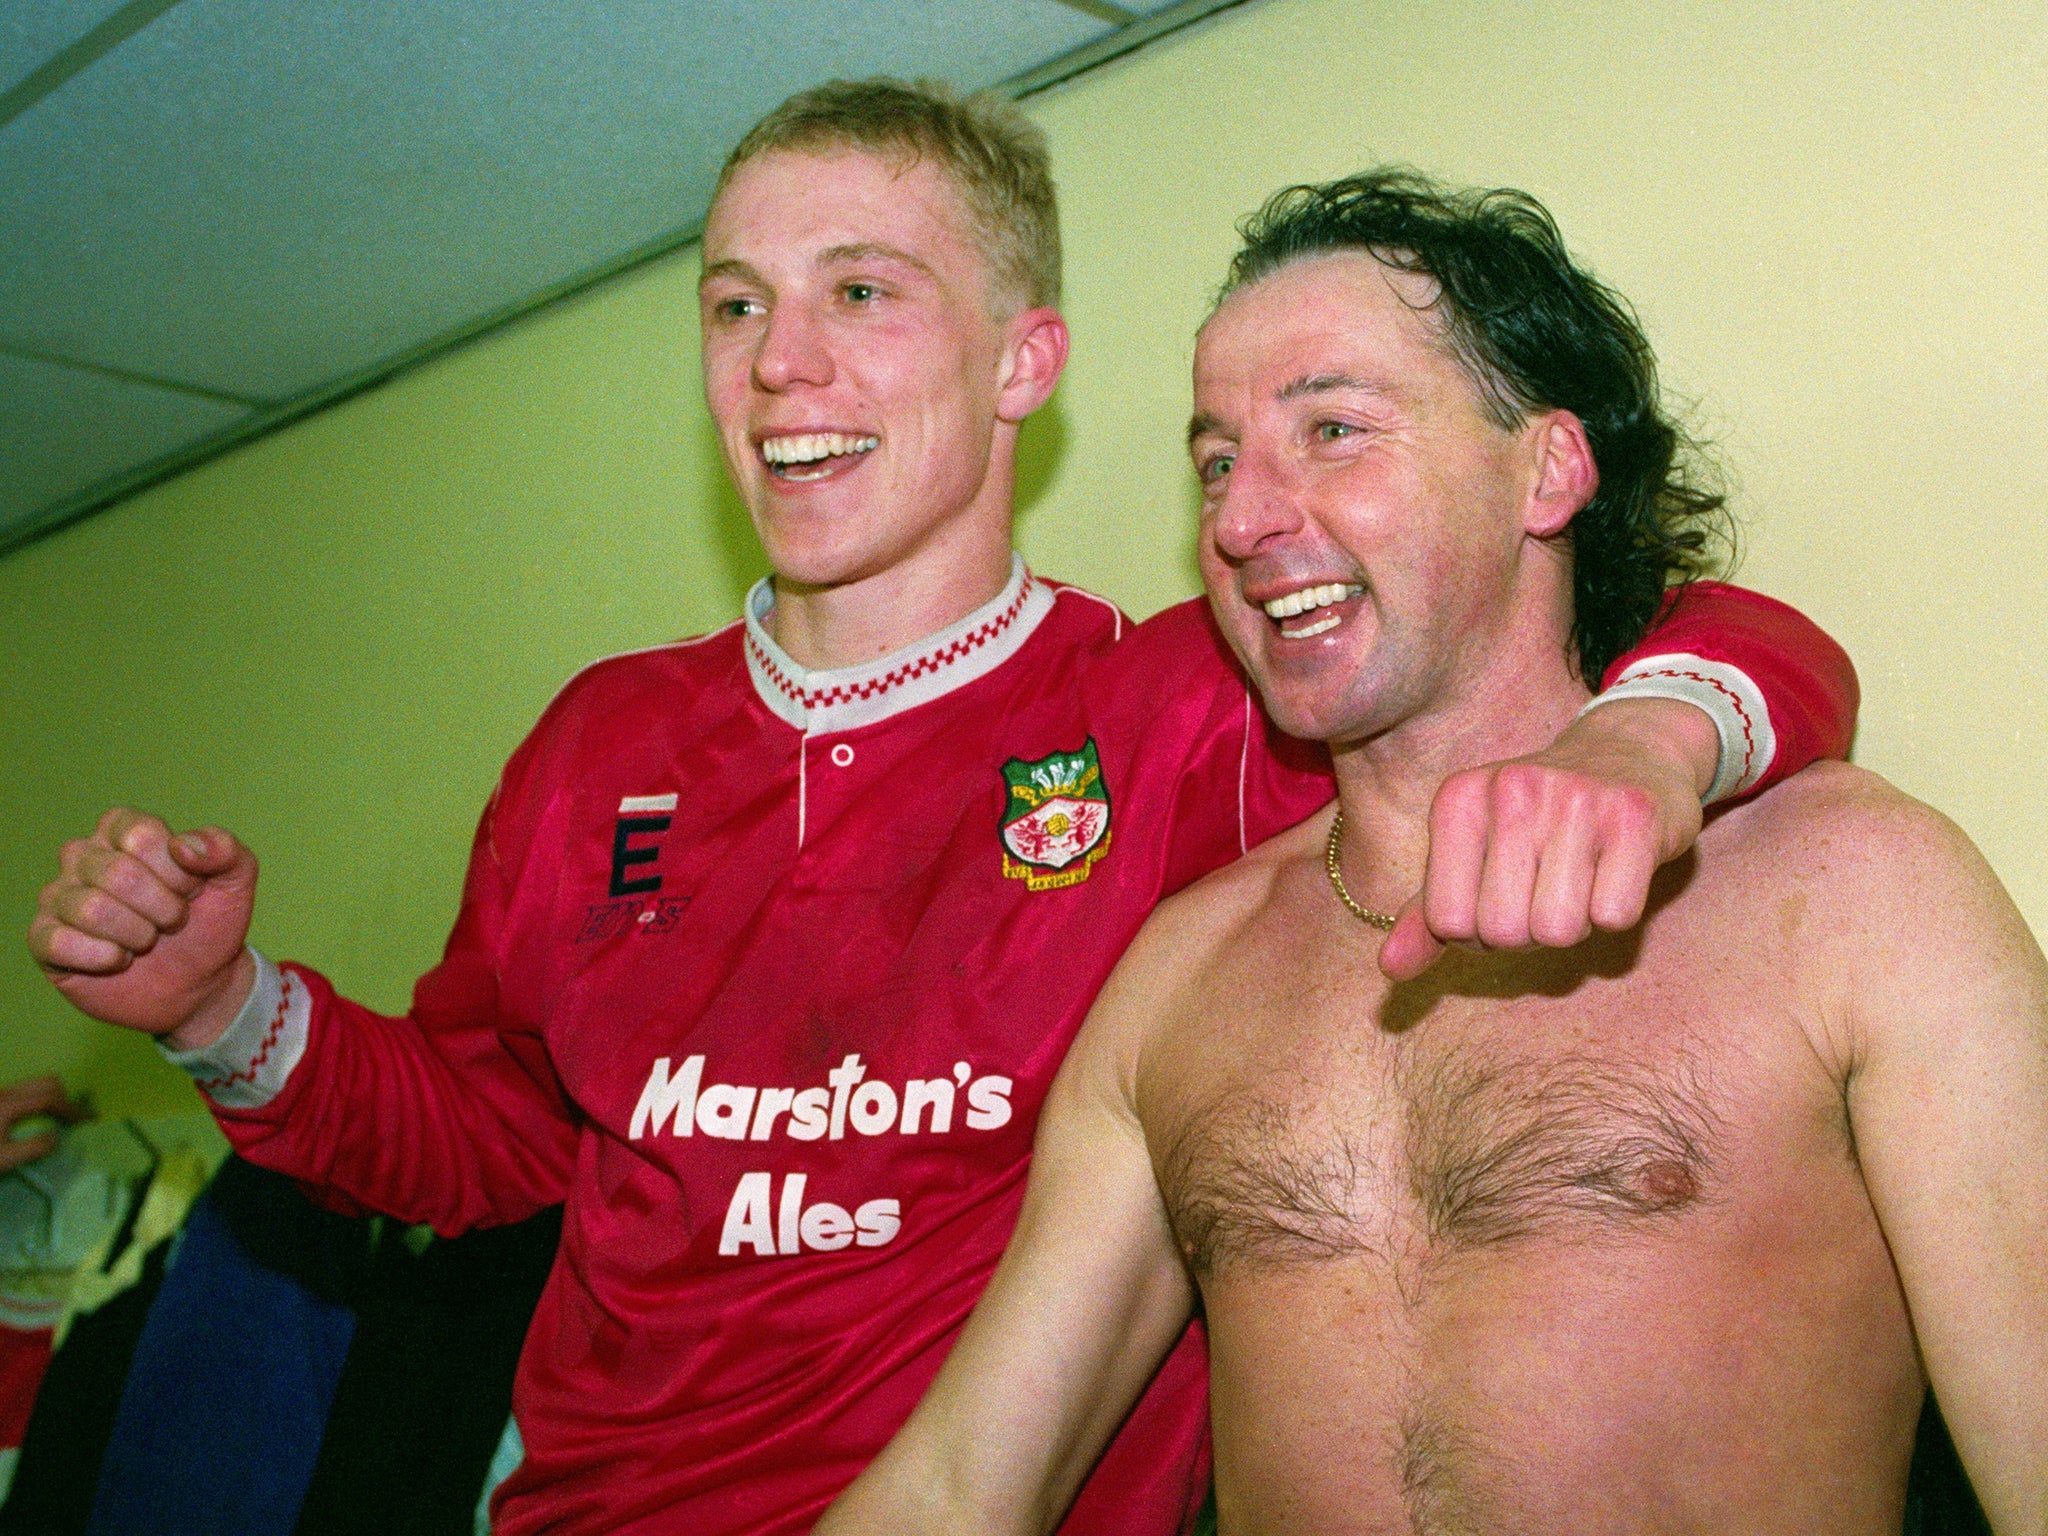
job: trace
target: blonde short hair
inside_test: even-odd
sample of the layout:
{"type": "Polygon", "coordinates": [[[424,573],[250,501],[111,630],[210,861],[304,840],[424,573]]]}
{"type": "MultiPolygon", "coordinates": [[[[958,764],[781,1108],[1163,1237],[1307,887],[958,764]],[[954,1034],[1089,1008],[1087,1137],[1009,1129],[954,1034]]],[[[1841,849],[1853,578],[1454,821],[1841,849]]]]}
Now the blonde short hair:
{"type": "Polygon", "coordinates": [[[1059,302],[1061,253],[1055,193],[1044,136],[1011,102],[985,92],[962,98],[941,81],[879,78],[831,82],[794,95],[756,124],[730,153],[718,180],[720,192],[741,165],[768,151],[850,148],[898,157],[910,164],[928,158],[951,176],[967,205],[992,271],[995,291],[1028,307],[1059,302]]]}

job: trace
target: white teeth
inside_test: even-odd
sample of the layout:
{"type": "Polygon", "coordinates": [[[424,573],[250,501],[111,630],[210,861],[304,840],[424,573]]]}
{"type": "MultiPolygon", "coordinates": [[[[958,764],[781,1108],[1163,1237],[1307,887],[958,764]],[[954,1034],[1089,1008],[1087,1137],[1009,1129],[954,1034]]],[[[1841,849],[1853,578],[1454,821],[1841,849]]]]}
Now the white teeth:
{"type": "Polygon", "coordinates": [[[809,463],[836,456],[866,453],[880,444],[877,436],[854,436],[838,433],[815,433],[765,439],[761,445],[762,456],[768,463],[782,465],[809,463]]]}
{"type": "MultiPolygon", "coordinates": [[[[1280,620],[1363,594],[1363,585],[1333,583],[1309,587],[1266,602],[1262,606],[1270,618],[1280,620]]],[[[1334,615],[1330,622],[1300,633],[1317,633],[1337,622],[1334,615]]]]}
{"type": "Polygon", "coordinates": [[[1299,640],[1311,637],[1335,628],[1343,622],[1341,615],[1331,614],[1325,618],[1299,629],[1285,632],[1286,637],[1299,640]]]}

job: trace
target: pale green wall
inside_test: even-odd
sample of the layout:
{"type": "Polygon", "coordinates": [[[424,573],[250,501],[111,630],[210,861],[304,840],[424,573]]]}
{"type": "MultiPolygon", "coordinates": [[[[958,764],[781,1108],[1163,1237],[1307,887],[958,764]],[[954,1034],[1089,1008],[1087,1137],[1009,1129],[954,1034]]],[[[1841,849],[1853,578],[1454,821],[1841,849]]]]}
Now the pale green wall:
{"type": "MultiPolygon", "coordinates": [[[[1747,578],[1804,606],[1853,649],[1866,685],[1859,759],[1952,812],[1989,852],[2038,930],[2048,919],[2040,802],[2048,781],[2048,709],[2030,666],[2048,639],[2048,189],[2048,9],[2039,4],[1550,4],[1262,0],[1032,102],[1053,140],[1067,223],[1075,359],[1058,401],[1028,433],[1021,542],[1038,568],[1092,584],[1141,614],[1191,590],[1192,488],[1178,449],[1191,335],[1231,245],[1230,222],[1278,184],[1397,158],[1463,181],[1521,184],[1550,203],[1577,251],[1638,303],[1667,371],[1731,458],[1749,531],[1747,578]]],[[[696,385],[688,253],[545,314],[0,562],[0,914],[24,922],[58,845],[114,797],[237,826],[267,859],[257,942],[319,963],[366,1001],[396,1007],[446,928],[470,826],[500,760],[560,680],[588,657],[724,622],[760,559],[719,477],[696,385]]],[[[187,1090],[114,1032],[72,1020],[17,950],[0,967],[0,1076],[54,1065],[117,1108],[184,1104],[187,1090]]]]}

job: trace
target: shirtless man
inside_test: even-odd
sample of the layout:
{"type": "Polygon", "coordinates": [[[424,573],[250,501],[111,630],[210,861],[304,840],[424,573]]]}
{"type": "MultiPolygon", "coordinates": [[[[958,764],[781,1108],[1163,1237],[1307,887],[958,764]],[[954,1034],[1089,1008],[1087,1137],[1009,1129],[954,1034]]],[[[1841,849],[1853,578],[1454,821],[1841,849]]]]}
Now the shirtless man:
{"type": "Polygon", "coordinates": [[[932,1393],[819,1530],[1045,1530],[1199,1297],[1209,1325],[1216,1490],[1223,1533],[1897,1533],[1922,1393],[1931,1380],[1995,1529],[2048,1531],[2048,980],[2039,950],[1997,882],[1955,827],[1863,771],[1826,764],[1711,822],[1692,855],[1660,876],[1644,928],[1561,952],[1454,956],[1424,980],[1395,985],[1375,965],[1384,916],[1422,877],[1431,797],[1447,774],[1539,743],[1588,699],[1576,657],[1628,633],[1686,531],[1712,504],[1667,475],[1649,351],[1623,306],[1571,265],[1546,214],[1519,195],[1452,196],[1405,172],[1283,193],[1258,216],[1197,347],[1191,453],[1206,490],[1201,555],[1213,610],[1283,729],[1332,744],[1339,803],[1159,908],[1105,988],[1049,1096],[1018,1233],[932,1393]],[[1289,593],[1339,582],[1353,594],[1332,612],[1274,619],[1289,593]]]}

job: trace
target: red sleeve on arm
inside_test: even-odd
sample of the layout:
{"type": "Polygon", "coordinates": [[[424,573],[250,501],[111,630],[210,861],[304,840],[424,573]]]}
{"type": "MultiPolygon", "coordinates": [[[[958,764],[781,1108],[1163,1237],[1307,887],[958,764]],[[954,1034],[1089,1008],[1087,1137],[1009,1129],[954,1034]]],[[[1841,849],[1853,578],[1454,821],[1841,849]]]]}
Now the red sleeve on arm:
{"type": "Polygon", "coordinates": [[[300,966],[290,968],[312,999],[305,1052],[276,1098],[256,1109],[214,1111],[233,1146],[252,1162],[289,1174],[329,1208],[373,1210],[432,1226],[444,1235],[518,1220],[563,1199],[574,1154],[576,1127],[535,1022],[512,1017],[499,988],[508,890],[493,837],[496,799],[477,830],[460,913],[440,964],[419,981],[407,1016],[386,1017],[338,995],[323,977],[300,966]]]}
{"type": "MultiPolygon", "coordinates": [[[[1846,757],[1853,735],[1860,695],[1855,670],[1846,652],[1798,610],[1762,594],[1724,583],[1700,580],[1668,592],[1657,621],[1637,647],[1615,660],[1603,674],[1602,687],[1611,687],[1625,675],[1644,675],[1643,663],[1675,656],[1692,657],[1741,671],[1754,686],[1768,712],[1768,736],[1775,746],[1759,774],[1736,797],[1751,795],[1821,759],[1846,757]]],[[[1722,685],[1706,672],[1699,680],[1723,692],[1722,685]]]]}

